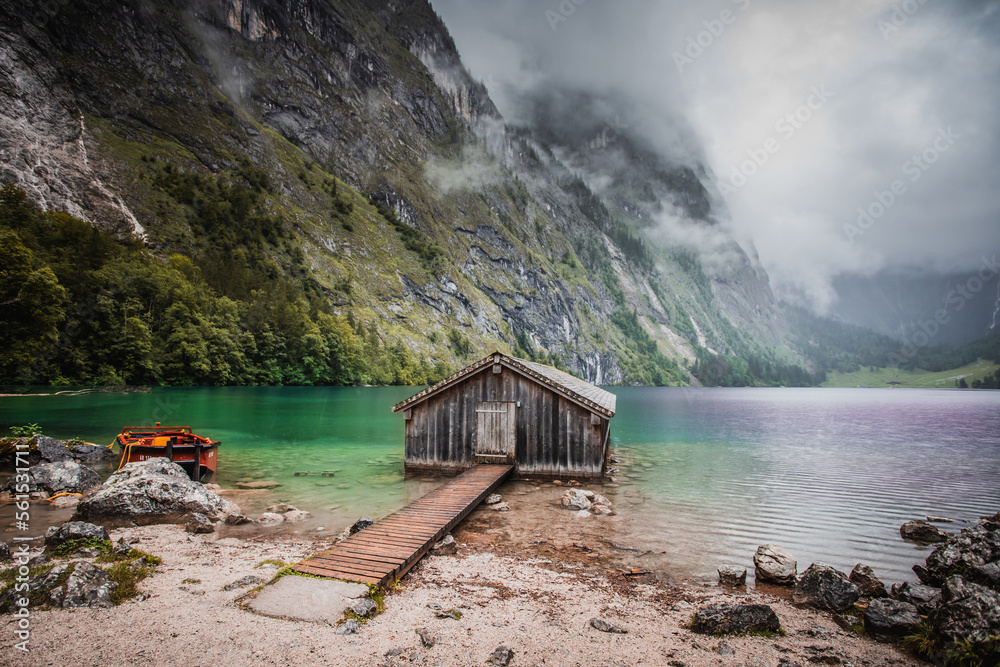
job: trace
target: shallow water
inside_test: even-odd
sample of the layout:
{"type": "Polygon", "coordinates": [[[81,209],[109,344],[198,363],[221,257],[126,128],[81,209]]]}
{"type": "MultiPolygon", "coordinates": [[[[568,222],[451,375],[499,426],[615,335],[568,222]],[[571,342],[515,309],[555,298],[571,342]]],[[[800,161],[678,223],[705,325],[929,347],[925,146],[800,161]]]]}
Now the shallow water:
{"type": "MultiPolygon", "coordinates": [[[[623,462],[619,485],[605,488],[619,514],[609,519],[576,519],[555,507],[559,487],[521,483],[510,487],[522,512],[547,516],[546,529],[569,540],[578,532],[647,552],[643,565],[678,577],[711,580],[719,564],[748,564],[757,545],[775,541],[793,552],[802,568],[817,560],[848,570],[859,561],[870,563],[886,581],[914,580],[910,567],[926,557],[927,549],[901,542],[897,527],[906,520],[934,515],[970,521],[1000,509],[1000,392],[879,389],[697,389],[615,388],[619,411],[612,423],[612,441],[623,462]]],[[[218,482],[229,489],[239,482],[269,480],[281,484],[271,491],[243,494],[237,501],[250,513],[274,502],[289,502],[316,515],[301,530],[338,531],[360,515],[383,516],[422,495],[439,482],[431,477],[404,478],[402,460],[403,420],[388,408],[413,393],[413,388],[171,388],[147,394],[97,394],[0,398],[0,429],[35,421],[51,436],[109,443],[122,426],[161,423],[193,426],[197,432],[222,441],[218,482]]],[[[0,522],[10,524],[10,506],[0,509],[0,522]]],[[[43,522],[48,516],[40,506],[35,515],[43,522]]]]}

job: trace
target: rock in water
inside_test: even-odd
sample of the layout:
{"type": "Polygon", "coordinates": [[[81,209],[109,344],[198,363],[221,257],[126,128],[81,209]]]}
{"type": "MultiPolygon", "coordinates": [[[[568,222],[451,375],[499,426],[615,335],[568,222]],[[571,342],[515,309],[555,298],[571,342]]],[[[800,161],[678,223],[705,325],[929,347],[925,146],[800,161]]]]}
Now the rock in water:
{"type": "Polygon", "coordinates": [[[846,575],[838,571],[831,566],[821,563],[814,563],[797,578],[793,594],[793,602],[798,605],[802,605],[829,611],[840,612],[850,608],[860,598],[860,589],[851,582],[846,575]]]}
{"type": "Polygon", "coordinates": [[[735,587],[746,586],[747,569],[736,565],[726,565],[718,568],[719,580],[719,584],[723,586],[735,587]]]}
{"type": "Polygon", "coordinates": [[[100,490],[77,505],[74,519],[88,520],[98,518],[134,522],[139,524],[162,523],[176,521],[193,512],[198,512],[213,520],[224,519],[227,514],[239,513],[239,507],[191,480],[180,466],[162,457],[146,461],[128,464],[110,476],[100,490]]]}
{"type": "Polygon", "coordinates": [[[858,563],[853,569],[849,576],[849,580],[857,586],[860,591],[862,596],[874,599],[879,598],[888,598],[888,593],[884,585],[877,577],[871,567],[862,563],[858,563]]]}
{"type": "Polygon", "coordinates": [[[927,544],[943,542],[949,538],[950,534],[922,520],[912,520],[903,524],[900,528],[900,535],[905,540],[915,542],[919,544],[927,544]]]}
{"type": "Polygon", "coordinates": [[[878,639],[889,640],[897,640],[913,633],[918,627],[922,620],[918,610],[914,605],[889,598],[877,598],[870,603],[864,615],[864,626],[867,632],[878,639]]]}
{"type": "Polygon", "coordinates": [[[272,527],[280,524],[284,522],[284,516],[278,513],[264,512],[253,522],[264,527],[272,527]]]}
{"type": "Polygon", "coordinates": [[[591,500],[587,497],[586,492],[578,489],[567,489],[564,493],[561,499],[562,506],[570,510],[578,511],[583,510],[589,510],[592,504],[591,500]]]}
{"type": "Polygon", "coordinates": [[[691,625],[692,631],[704,634],[740,634],[750,632],[776,632],[780,630],[780,623],[778,617],[770,606],[761,604],[736,605],[732,604],[718,604],[709,606],[697,612],[691,625]]]}
{"type": "Polygon", "coordinates": [[[756,581],[783,585],[791,585],[795,583],[797,568],[797,562],[791,555],[780,546],[773,544],[767,544],[759,547],[754,555],[753,560],[755,567],[755,575],[756,581]]]}
{"type": "Polygon", "coordinates": [[[304,521],[312,517],[311,512],[295,509],[283,513],[284,521],[288,523],[296,523],[304,521]]]}
{"type": "Polygon", "coordinates": [[[110,541],[110,536],[105,527],[82,521],[70,521],[57,527],[53,526],[46,531],[44,539],[46,548],[50,550],[54,549],[66,541],[87,539],[94,540],[110,541]]]}
{"type": "Polygon", "coordinates": [[[957,535],[952,536],[943,544],[937,547],[926,559],[924,565],[915,565],[913,569],[923,583],[931,586],[940,587],[952,573],[983,565],[1000,560],[1000,523],[987,520],[971,528],[964,529],[957,535]]]}
{"type": "Polygon", "coordinates": [[[989,641],[991,636],[1000,635],[1000,594],[984,586],[966,581],[961,576],[955,575],[947,579],[942,589],[942,602],[932,617],[935,629],[944,636],[956,642],[966,640],[976,644],[984,644],[989,641]]]}
{"type": "Polygon", "coordinates": [[[362,517],[355,522],[350,528],[350,534],[354,534],[374,524],[374,520],[370,517],[362,517]]]}
{"type": "Polygon", "coordinates": [[[40,492],[49,496],[63,492],[76,493],[86,493],[100,486],[100,478],[97,473],[82,465],[72,460],[62,460],[57,462],[47,463],[41,463],[28,469],[29,481],[16,483],[17,476],[10,477],[4,485],[3,490],[13,494],[18,486],[28,485],[27,492],[40,492]]]}
{"type": "Polygon", "coordinates": [[[492,494],[483,501],[487,505],[494,505],[501,502],[502,498],[501,494],[492,494]]]}

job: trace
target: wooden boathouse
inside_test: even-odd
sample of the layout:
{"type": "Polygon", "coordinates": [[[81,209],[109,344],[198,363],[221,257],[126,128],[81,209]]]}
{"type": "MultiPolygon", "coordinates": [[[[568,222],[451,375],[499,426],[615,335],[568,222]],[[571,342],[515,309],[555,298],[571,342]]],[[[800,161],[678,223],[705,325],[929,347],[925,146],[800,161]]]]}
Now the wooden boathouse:
{"type": "Polygon", "coordinates": [[[407,471],[461,471],[480,463],[504,463],[513,465],[515,477],[598,479],[604,476],[609,452],[610,420],[615,414],[616,396],[558,369],[496,352],[394,406],[392,411],[403,414],[405,421],[405,467],[407,471]]]}

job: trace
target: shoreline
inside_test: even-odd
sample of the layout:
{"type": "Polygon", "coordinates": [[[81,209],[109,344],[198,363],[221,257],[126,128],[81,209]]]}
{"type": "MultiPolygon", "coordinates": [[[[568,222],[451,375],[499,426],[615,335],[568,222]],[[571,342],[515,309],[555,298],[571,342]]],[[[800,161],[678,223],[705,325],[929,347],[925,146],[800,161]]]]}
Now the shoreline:
{"type": "Polygon", "coordinates": [[[680,584],[624,570],[609,552],[580,543],[516,544],[502,536],[510,529],[530,531],[529,519],[479,507],[453,533],[459,546],[456,555],[425,557],[385,599],[385,611],[362,626],[360,634],[340,636],[331,625],[264,617],[243,609],[237,603],[253,586],[222,590],[247,575],[269,580],[279,569],[273,565],[256,566],[267,560],[294,563],[326,545],[328,540],[263,532],[241,537],[189,534],[175,524],[111,529],[112,539],[138,540],[134,546],[163,559],[156,572],[138,585],[145,595],[114,608],[33,611],[28,655],[13,649],[15,619],[8,616],[1,621],[3,663],[14,665],[249,665],[351,664],[368,665],[482,665],[501,644],[514,651],[513,665],[669,665],[676,667],[728,664],[775,666],[779,664],[916,665],[924,663],[893,646],[878,643],[841,630],[828,614],[793,607],[787,599],[752,589],[742,592],[706,585],[680,584]],[[684,627],[698,608],[719,602],[771,604],[788,635],[769,637],[716,637],[696,634],[684,627]],[[627,634],[602,633],[588,624],[596,616],[627,630],[627,634]],[[439,619],[428,605],[460,610],[461,619],[439,619]],[[428,648],[416,632],[420,628],[435,644],[428,648]]]}

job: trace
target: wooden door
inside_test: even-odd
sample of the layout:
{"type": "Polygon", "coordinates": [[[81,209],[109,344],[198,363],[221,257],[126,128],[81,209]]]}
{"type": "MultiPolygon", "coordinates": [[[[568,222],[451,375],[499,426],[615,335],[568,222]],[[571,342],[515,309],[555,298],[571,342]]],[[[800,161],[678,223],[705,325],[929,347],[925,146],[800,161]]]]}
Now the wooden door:
{"type": "Polygon", "coordinates": [[[513,463],[515,458],[516,444],[516,402],[480,402],[476,409],[476,421],[477,425],[476,436],[475,461],[479,463],[513,463]]]}

